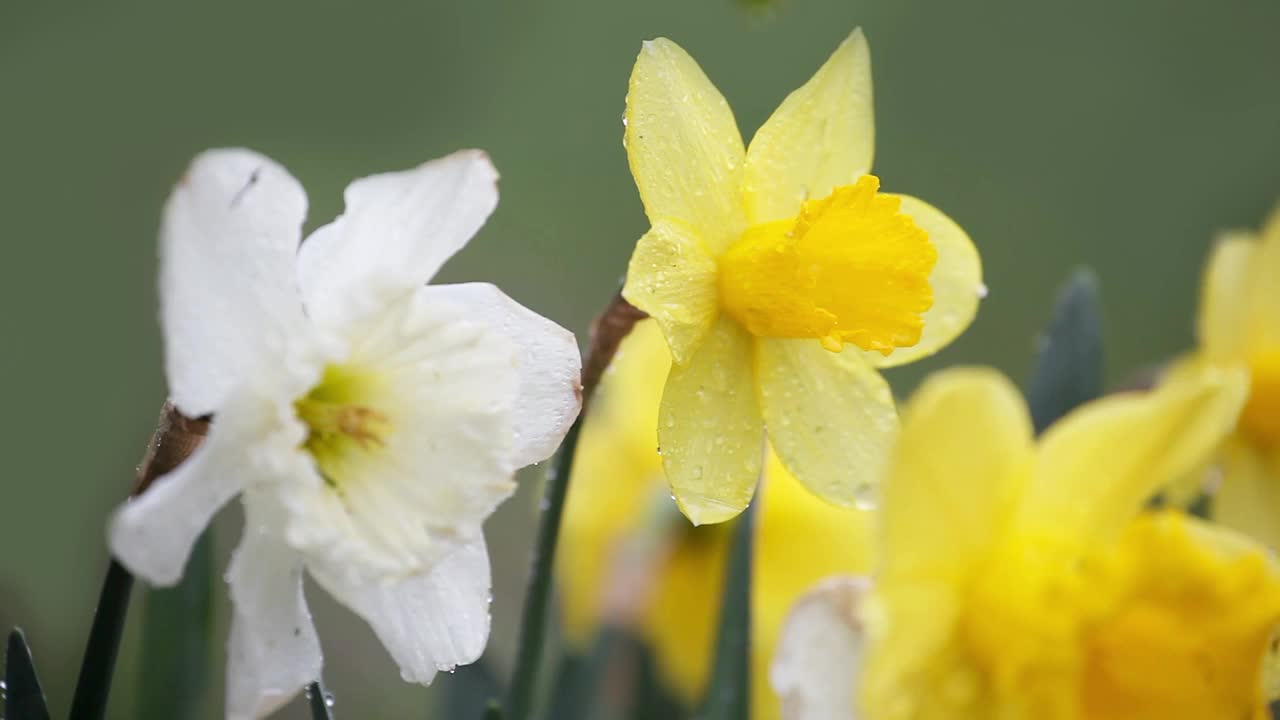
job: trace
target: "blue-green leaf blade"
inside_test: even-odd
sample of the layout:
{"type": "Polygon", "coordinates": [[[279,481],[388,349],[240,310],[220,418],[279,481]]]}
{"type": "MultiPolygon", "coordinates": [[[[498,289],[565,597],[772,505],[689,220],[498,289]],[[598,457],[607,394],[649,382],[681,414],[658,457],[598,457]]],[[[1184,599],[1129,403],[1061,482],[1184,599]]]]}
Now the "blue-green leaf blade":
{"type": "Polygon", "coordinates": [[[1027,391],[1028,401],[1036,431],[1041,432],[1053,422],[1081,404],[1099,396],[1103,392],[1104,370],[1102,323],[1098,280],[1092,270],[1081,268],[1073,273],[1059,292],[1049,324],[1042,335],[1027,391]]]}
{"type": "Polygon", "coordinates": [[[211,533],[206,531],[194,547],[180,584],[170,588],[152,588],[148,590],[144,608],[141,658],[137,692],[139,717],[174,718],[198,718],[205,704],[211,670],[211,658],[215,576],[211,533]]]}
{"type": "Polygon", "coordinates": [[[5,717],[9,720],[49,720],[50,716],[43,691],[29,649],[22,631],[18,628],[14,628],[9,635],[6,655],[5,678],[6,691],[5,696],[5,717]]]}
{"type": "Polygon", "coordinates": [[[698,717],[702,720],[750,720],[750,630],[752,619],[750,596],[752,582],[754,533],[756,509],[760,501],[758,497],[737,520],[733,532],[726,571],[712,673],[698,717]]]}

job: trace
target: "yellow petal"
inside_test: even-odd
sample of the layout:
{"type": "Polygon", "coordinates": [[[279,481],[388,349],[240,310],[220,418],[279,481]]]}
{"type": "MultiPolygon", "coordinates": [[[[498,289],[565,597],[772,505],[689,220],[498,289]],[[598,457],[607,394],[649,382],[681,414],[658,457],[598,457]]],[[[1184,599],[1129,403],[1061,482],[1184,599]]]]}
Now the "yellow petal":
{"type": "MultiPolygon", "coordinates": [[[[873,512],[835,506],[816,497],[786,471],[774,453],[770,453],[760,493],[752,602],[752,720],[777,720],[781,712],[778,698],[769,687],[769,668],[787,615],[798,600],[823,579],[837,575],[868,574],[871,566],[873,512]]],[[[851,675],[848,667],[842,669],[846,691],[851,675]]]]}
{"type": "Polygon", "coordinates": [[[1247,376],[1244,370],[1204,368],[1199,373],[1187,373],[1149,393],[1118,394],[1094,401],[1069,414],[1044,434],[1034,477],[1022,502],[1019,518],[1021,525],[1041,535],[1051,533],[1069,541],[1086,540],[1118,532],[1159,488],[1206,462],[1235,425],[1247,391],[1247,376]]]}
{"type": "Polygon", "coordinates": [[[962,600],[955,586],[943,582],[889,583],[878,577],[863,618],[869,638],[867,659],[858,676],[860,708],[866,718],[919,718],[923,720],[988,720],[992,717],[990,708],[974,708],[974,713],[960,712],[952,694],[965,692],[979,684],[979,671],[969,660],[959,638],[962,600]],[[949,692],[938,692],[945,687],[949,692]]]}
{"type": "Polygon", "coordinates": [[[870,587],[866,578],[836,577],[816,587],[797,602],[787,618],[776,655],[769,670],[769,680],[782,701],[781,717],[787,720],[825,720],[831,718],[857,719],[853,681],[864,657],[864,632],[858,616],[858,609],[870,587]]]}
{"type": "Polygon", "coordinates": [[[827,501],[846,506],[870,500],[884,467],[899,424],[893,398],[885,380],[854,352],[829,353],[818,341],[758,338],[756,354],[756,374],[765,422],[773,448],[789,471],[810,490],[827,501]]]}
{"type": "Polygon", "coordinates": [[[731,525],[678,528],[684,533],[672,539],[672,546],[653,582],[653,591],[643,611],[641,620],[644,637],[652,649],[661,678],[685,703],[696,703],[705,690],[711,667],[726,562],[731,536],[731,525]]]}
{"type": "Polygon", "coordinates": [[[661,328],[676,363],[685,365],[715,321],[718,311],[717,266],[700,241],[688,227],[675,222],[658,220],[638,242],[629,264],[623,295],[626,300],[655,319],[661,328]]]}
{"type": "Polygon", "coordinates": [[[720,318],[686,366],[673,365],[662,397],[658,433],[663,465],[679,508],[695,525],[722,522],[736,516],[749,504],[760,472],[763,447],[763,425],[754,392],[751,337],[730,318],[720,318]]]}
{"type": "Polygon", "coordinates": [[[1249,330],[1249,312],[1248,308],[1250,269],[1255,254],[1256,244],[1251,236],[1243,234],[1231,234],[1223,237],[1216,243],[1204,275],[1200,310],[1198,320],[1198,334],[1200,344],[1209,357],[1216,361],[1243,359],[1246,353],[1249,330]]]}
{"type": "Polygon", "coordinates": [[[717,254],[738,236],[746,225],[740,193],[745,148],[729,105],[694,60],[674,42],[661,38],[644,43],[632,72],[627,99],[624,140],[632,173],[651,224],[667,218],[685,223],[717,254]]]}
{"type": "Polygon", "coordinates": [[[1214,497],[1212,507],[1214,520],[1249,535],[1274,550],[1280,551],[1280,464],[1272,462],[1254,449],[1245,445],[1233,443],[1224,454],[1221,465],[1222,477],[1221,485],[1214,497]]]}
{"type": "Polygon", "coordinates": [[[930,377],[905,407],[903,425],[881,493],[881,565],[877,572],[883,577],[934,577],[955,582],[989,552],[1002,533],[1033,460],[1032,424],[1019,391],[1004,377],[992,370],[966,368],[946,371],[930,377]]]}
{"type": "Polygon", "coordinates": [[[721,308],[757,336],[780,338],[815,338],[835,352],[847,343],[888,355],[896,348],[913,346],[921,337],[923,314],[934,304],[929,278],[938,254],[925,232],[899,211],[900,199],[878,194],[878,178],[863,175],[855,184],[841,187],[825,198],[804,203],[798,218],[753,226],[718,259],[721,308]]]}
{"type": "Polygon", "coordinates": [[[609,584],[616,581],[616,550],[650,515],[642,510],[657,500],[666,501],[666,486],[657,449],[658,405],[671,362],[660,332],[654,322],[645,319],[623,340],[607,374],[598,389],[575,455],[556,564],[564,628],[569,643],[584,651],[601,620],[602,599],[609,584]]]}
{"type": "Polygon", "coordinates": [[[1273,350],[1280,348],[1280,208],[1276,209],[1263,227],[1252,263],[1251,290],[1249,317],[1250,344],[1254,349],[1273,350]]]}
{"type": "Polygon", "coordinates": [[[971,324],[976,314],[980,300],[986,295],[986,287],[982,281],[981,259],[969,236],[952,220],[936,208],[914,197],[901,195],[900,212],[912,218],[916,225],[926,232],[938,255],[928,280],[933,294],[933,306],[923,314],[923,328],[919,341],[908,347],[896,348],[888,357],[880,353],[867,353],[866,357],[875,367],[892,367],[902,365],[934,354],[950,343],[971,324]]]}
{"type": "Polygon", "coordinates": [[[874,131],[870,61],[867,44],[861,30],[857,29],[847,38],[809,81],[788,96],[755,135],[748,149],[743,187],[748,219],[755,224],[795,217],[804,201],[826,197],[838,186],[851,184],[859,177],[870,172],[874,147],[874,131]]]}

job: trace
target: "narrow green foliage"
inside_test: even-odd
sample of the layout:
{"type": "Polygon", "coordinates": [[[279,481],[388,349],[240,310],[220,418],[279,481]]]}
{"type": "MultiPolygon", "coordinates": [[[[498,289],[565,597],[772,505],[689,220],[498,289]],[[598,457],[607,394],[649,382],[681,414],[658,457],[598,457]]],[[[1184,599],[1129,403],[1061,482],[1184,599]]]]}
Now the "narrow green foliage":
{"type": "Polygon", "coordinates": [[[4,680],[6,688],[4,696],[4,708],[6,720],[49,720],[50,716],[43,691],[39,681],[29,649],[21,629],[15,628],[10,632],[7,649],[4,680]]]}
{"type": "Polygon", "coordinates": [[[133,584],[133,577],[118,561],[112,560],[102,587],[71,706],[70,717],[76,720],[99,720],[105,716],[114,668],[133,584]]]}
{"type": "Polygon", "coordinates": [[[141,659],[141,671],[137,676],[138,717],[173,718],[198,717],[204,704],[210,670],[213,612],[214,566],[211,534],[207,530],[193,549],[181,582],[173,588],[148,589],[144,612],[141,659]]]}
{"type": "Polygon", "coordinates": [[[1081,404],[1097,397],[1103,392],[1104,367],[1101,310],[1097,277],[1090,269],[1082,268],[1075,271],[1060,290],[1050,322],[1041,338],[1027,392],[1029,405],[1037,434],[1053,422],[1081,404]]]}
{"type": "Polygon", "coordinates": [[[308,685],[306,693],[312,720],[334,720],[334,716],[332,711],[333,697],[325,688],[321,679],[308,685]]]}
{"type": "Polygon", "coordinates": [[[756,508],[761,501],[759,496],[736,521],[726,571],[712,673],[698,718],[702,720],[748,720],[750,716],[750,633],[752,610],[750,601],[756,508]]]}
{"type": "Polygon", "coordinates": [[[552,570],[572,465],[583,421],[582,414],[573,423],[556,457],[547,483],[542,516],[539,526],[529,584],[522,615],[515,668],[505,707],[506,715],[513,720],[530,720],[535,715],[535,698],[538,688],[538,675],[542,662],[553,583],[552,570]]]}

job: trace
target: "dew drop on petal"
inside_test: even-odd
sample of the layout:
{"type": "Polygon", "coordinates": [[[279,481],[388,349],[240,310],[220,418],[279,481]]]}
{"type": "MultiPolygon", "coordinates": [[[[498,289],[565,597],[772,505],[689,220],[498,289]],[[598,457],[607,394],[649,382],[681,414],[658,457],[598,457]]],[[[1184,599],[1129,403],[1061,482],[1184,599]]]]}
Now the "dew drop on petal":
{"type": "Polygon", "coordinates": [[[875,486],[865,483],[856,487],[854,491],[854,503],[857,508],[864,511],[875,510],[878,500],[875,486]]]}
{"type": "Polygon", "coordinates": [[[979,283],[976,289],[976,294],[978,298],[982,299],[987,297],[989,290],[985,283],[979,283]]]}

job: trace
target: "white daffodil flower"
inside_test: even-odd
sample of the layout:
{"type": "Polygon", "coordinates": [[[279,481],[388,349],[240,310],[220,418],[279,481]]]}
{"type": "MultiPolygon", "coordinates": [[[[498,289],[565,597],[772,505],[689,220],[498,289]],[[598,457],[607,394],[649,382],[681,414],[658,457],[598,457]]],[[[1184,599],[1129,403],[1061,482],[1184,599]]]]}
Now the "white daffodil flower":
{"type": "Polygon", "coordinates": [[[240,494],[245,506],[246,530],[226,576],[234,606],[227,675],[227,718],[259,718],[281,706],[321,673],[321,647],[303,595],[302,570],[369,623],[409,681],[428,683],[438,671],[477,660],[488,640],[490,572],[481,523],[513,491],[513,472],[552,454],[579,410],[580,357],[572,334],[486,284],[425,286],[441,265],[473,236],[497,204],[496,171],[480,151],[463,151],[410,170],[358,179],[345,190],[346,213],[299,243],[308,200],[298,182],[276,162],[248,150],[215,150],[198,156],[167,202],[162,224],[160,290],[167,373],[172,402],[188,417],[214,415],[209,436],[187,461],[117,512],[109,529],[111,550],[129,570],[157,586],[177,583],[193,543],[221,505],[240,494]]]}

